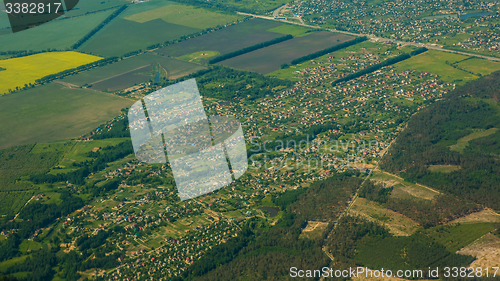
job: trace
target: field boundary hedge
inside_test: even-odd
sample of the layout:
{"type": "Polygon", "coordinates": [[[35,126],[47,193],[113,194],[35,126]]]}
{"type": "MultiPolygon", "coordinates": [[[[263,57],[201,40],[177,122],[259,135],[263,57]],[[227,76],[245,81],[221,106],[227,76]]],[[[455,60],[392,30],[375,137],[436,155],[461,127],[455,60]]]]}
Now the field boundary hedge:
{"type": "Polygon", "coordinates": [[[49,82],[56,79],[62,78],[66,76],[72,75],[85,70],[106,65],[110,63],[116,62],[120,59],[117,57],[110,57],[112,58],[107,58],[96,61],[88,64],[82,65],[76,68],[65,70],[61,72],[45,76],[35,81],[36,83],[41,84],[49,82]]]}
{"type": "Polygon", "coordinates": [[[360,43],[369,39],[365,36],[362,37],[359,37],[352,40],[348,41],[342,43],[311,54],[295,59],[291,61],[291,65],[295,65],[304,62],[327,54],[347,47],[360,43]]]}
{"type": "Polygon", "coordinates": [[[408,53],[404,53],[398,56],[391,58],[367,68],[361,70],[355,73],[350,74],[346,76],[336,80],[332,82],[332,86],[334,86],[340,83],[349,81],[350,80],[357,78],[364,75],[378,70],[382,68],[383,67],[391,65],[410,58],[413,56],[420,54],[427,51],[428,49],[424,47],[418,49],[413,51],[409,54],[408,53]]]}
{"type": "Polygon", "coordinates": [[[128,7],[127,5],[123,5],[110,15],[95,28],[74,44],[70,48],[74,50],[78,48],[82,45],[94,35],[115,18],[121,13],[128,7]]]}
{"type": "Polygon", "coordinates": [[[282,42],[295,38],[292,35],[288,34],[288,35],[281,37],[273,39],[269,41],[264,42],[248,47],[232,52],[222,55],[210,60],[209,62],[210,64],[214,64],[225,60],[251,52],[260,49],[276,44],[282,42]]]}

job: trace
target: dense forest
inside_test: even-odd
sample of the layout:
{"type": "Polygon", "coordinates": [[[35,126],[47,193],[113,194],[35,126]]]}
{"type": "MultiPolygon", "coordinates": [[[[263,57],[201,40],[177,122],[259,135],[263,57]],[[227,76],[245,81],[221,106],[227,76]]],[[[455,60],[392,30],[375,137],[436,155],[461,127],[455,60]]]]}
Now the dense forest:
{"type": "Polygon", "coordinates": [[[333,218],[345,208],[345,202],[341,202],[335,195],[351,194],[360,181],[358,175],[348,172],[334,176],[323,181],[312,185],[308,188],[287,191],[273,201],[286,213],[274,226],[268,229],[264,228],[260,218],[249,219],[241,234],[225,243],[214,248],[191,266],[186,272],[184,278],[191,280],[236,280],[238,276],[252,276],[256,280],[288,280],[290,267],[318,269],[328,265],[330,260],[321,250],[323,236],[314,239],[298,238],[307,220],[319,220],[333,218]],[[318,207],[324,203],[312,202],[318,200],[330,200],[323,209],[318,207]],[[318,198],[327,196],[326,199],[318,198]]]}
{"type": "Polygon", "coordinates": [[[479,210],[482,208],[477,204],[456,198],[456,196],[448,194],[441,194],[432,200],[425,200],[417,197],[401,198],[391,197],[392,187],[386,188],[370,180],[364,183],[359,192],[359,196],[363,198],[380,203],[384,207],[402,214],[416,221],[425,228],[432,227],[479,210]]]}
{"type": "Polygon", "coordinates": [[[422,269],[424,276],[428,271],[428,267],[461,266],[465,266],[474,260],[475,257],[456,254],[449,251],[442,245],[438,243],[424,233],[417,232],[410,236],[396,237],[389,233],[387,229],[375,223],[367,221],[359,217],[343,216],[339,222],[338,226],[330,236],[327,242],[327,249],[331,252],[335,259],[335,266],[342,268],[355,265],[378,269],[383,268],[406,270],[407,269],[422,269]]]}
{"type": "Polygon", "coordinates": [[[500,72],[496,72],[469,83],[451,92],[442,100],[431,105],[412,117],[409,121],[408,126],[399,136],[381,162],[381,167],[386,170],[400,175],[408,181],[420,183],[455,195],[466,200],[470,200],[488,207],[500,210],[500,170],[499,153],[500,134],[497,132],[486,136],[478,135],[476,139],[473,135],[494,128],[500,128],[499,104],[500,96],[500,72]],[[441,172],[431,169],[439,164],[455,168],[451,171],[441,172]],[[470,141],[458,140],[468,135],[470,141]]]}

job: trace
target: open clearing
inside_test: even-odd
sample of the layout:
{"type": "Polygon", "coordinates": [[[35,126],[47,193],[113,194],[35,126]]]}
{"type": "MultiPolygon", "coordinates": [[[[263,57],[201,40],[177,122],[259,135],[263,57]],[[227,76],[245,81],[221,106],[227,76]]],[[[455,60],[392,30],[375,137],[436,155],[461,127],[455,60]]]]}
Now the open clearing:
{"type": "Polygon", "coordinates": [[[449,224],[454,224],[459,223],[463,224],[470,223],[477,223],[481,222],[488,223],[490,222],[495,223],[499,223],[500,221],[500,215],[490,209],[486,209],[479,212],[476,212],[460,218],[454,220],[448,223],[449,224]]]}
{"type": "Polygon", "coordinates": [[[312,239],[321,237],[326,229],[328,225],[328,222],[314,221],[308,221],[306,226],[302,231],[299,237],[300,238],[305,238],[312,239]]]}
{"type": "Polygon", "coordinates": [[[500,266],[500,238],[490,233],[478,239],[471,244],[463,248],[457,253],[465,255],[471,255],[476,257],[476,260],[472,262],[471,266],[474,267],[488,268],[500,266]]]}
{"type": "Polygon", "coordinates": [[[305,36],[289,40],[239,56],[221,62],[221,64],[232,67],[245,70],[254,71],[263,74],[269,73],[279,69],[282,64],[289,63],[294,59],[325,49],[331,47],[352,39],[352,37],[328,32],[315,32],[315,33],[305,36]]]}
{"type": "Polygon", "coordinates": [[[431,165],[427,168],[432,172],[449,173],[456,171],[460,169],[460,166],[454,165],[431,165]]]}
{"type": "Polygon", "coordinates": [[[49,49],[55,49],[62,50],[70,47],[96,27],[114,11],[114,9],[69,19],[57,19],[51,22],[20,32],[7,34],[0,37],[0,51],[14,51],[25,50],[40,51],[49,49]]]}
{"type": "Polygon", "coordinates": [[[78,137],[88,132],[119,114],[121,109],[131,106],[134,101],[118,97],[114,95],[83,89],[68,89],[56,84],[51,83],[10,95],[5,95],[0,98],[0,141],[0,149],[12,146],[37,142],[45,142],[78,137]]]}
{"type": "Polygon", "coordinates": [[[127,88],[139,83],[144,82],[154,77],[147,73],[152,71],[152,67],[154,63],[158,63],[162,68],[166,70],[169,79],[176,79],[183,76],[205,68],[204,66],[179,60],[173,58],[165,57],[149,53],[146,53],[119,61],[115,63],[107,65],[87,71],[81,72],[75,75],[66,77],[61,80],[64,83],[68,83],[80,86],[85,85],[92,85],[92,89],[100,90],[113,91],[127,88]]]}
{"type": "Polygon", "coordinates": [[[477,79],[479,77],[470,73],[454,68],[453,66],[446,64],[446,62],[453,63],[469,58],[467,56],[456,54],[437,51],[433,50],[428,51],[398,63],[394,65],[398,71],[413,70],[423,72],[427,72],[439,75],[441,80],[446,82],[459,84],[462,85],[469,81],[477,79]]]}
{"type": "Polygon", "coordinates": [[[489,74],[495,71],[500,70],[500,63],[498,62],[477,58],[471,58],[458,63],[456,65],[463,69],[465,69],[474,73],[483,75],[484,76],[489,74]]]}
{"type": "Polygon", "coordinates": [[[215,51],[224,54],[231,52],[279,37],[284,35],[280,33],[265,31],[281,25],[280,23],[259,19],[252,19],[247,21],[226,27],[222,29],[178,43],[156,50],[159,52],[168,55],[178,57],[197,52],[204,51],[215,51]]]}
{"type": "Polygon", "coordinates": [[[68,52],[58,52],[42,53],[29,56],[4,60],[0,60],[0,67],[5,68],[0,77],[0,94],[7,93],[9,89],[15,90],[16,87],[22,88],[26,84],[34,83],[36,79],[39,79],[45,76],[73,68],[99,60],[100,57],[70,51],[68,52]]]}
{"type": "Polygon", "coordinates": [[[439,194],[438,192],[426,187],[419,184],[415,184],[405,181],[401,178],[397,176],[390,174],[386,172],[378,171],[374,171],[370,179],[375,182],[384,185],[384,187],[393,187],[393,191],[391,193],[391,197],[402,198],[415,197],[428,200],[431,200],[439,194]]]}
{"type": "Polygon", "coordinates": [[[456,144],[449,147],[450,149],[451,150],[459,152],[463,152],[463,151],[467,146],[470,141],[479,138],[488,136],[498,131],[498,129],[496,128],[489,128],[491,129],[474,132],[468,135],[459,139],[456,144]]]}
{"type": "Polygon", "coordinates": [[[179,25],[200,29],[205,29],[211,27],[215,27],[219,25],[223,25],[243,18],[242,16],[236,15],[232,15],[214,12],[201,8],[191,6],[176,4],[172,4],[166,6],[139,13],[126,17],[127,20],[143,23],[157,19],[161,19],[167,22],[179,25]]]}
{"type": "Polygon", "coordinates": [[[389,228],[390,232],[396,236],[408,236],[415,232],[420,227],[418,223],[403,215],[383,207],[379,204],[375,202],[370,201],[364,198],[357,198],[355,202],[349,212],[352,215],[359,215],[364,217],[371,221],[375,221],[389,228]]]}

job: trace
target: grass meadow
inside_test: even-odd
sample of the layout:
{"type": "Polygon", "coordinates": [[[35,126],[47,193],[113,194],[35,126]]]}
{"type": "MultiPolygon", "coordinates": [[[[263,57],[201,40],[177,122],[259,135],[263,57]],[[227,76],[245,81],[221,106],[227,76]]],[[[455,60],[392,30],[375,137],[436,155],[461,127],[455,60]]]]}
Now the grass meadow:
{"type": "Polygon", "coordinates": [[[26,84],[35,83],[35,80],[43,77],[52,74],[93,62],[102,58],[98,57],[71,51],[70,51],[68,52],[54,52],[42,53],[29,56],[4,60],[0,60],[0,67],[5,69],[0,77],[0,94],[7,93],[9,89],[15,90],[16,87],[22,88],[26,84]]]}
{"type": "Polygon", "coordinates": [[[500,63],[498,62],[483,59],[477,58],[470,58],[470,59],[462,61],[456,64],[458,66],[463,69],[465,69],[474,73],[484,75],[482,76],[487,75],[495,71],[496,71],[500,70],[500,63]]]}
{"type": "Polygon", "coordinates": [[[181,36],[188,35],[201,30],[195,28],[168,23],[160,19],[157,19],[142,23],[123,19],[118,19],[109,24],[109,26],[100,32],[90,40],[87,44],[82,46],[79,50],[89,53],[106,57],[120,56],[129,52],[141,49],[145,50],[148,46],[180,38],[181,36]]]}
{"type": "Polygon", "coordinates": [[[427,72],[439,75],[439,79],[443,80],[443,81],[456,84],[461,85],[478,78],[478,76],[469,73],[456,68],[446,63],[447,62],[451,64],[468,58],[467,56],[456,54],[432,50],[428,51],[398,63],[394,65],[398,71],[413,70],[423,72],[427,72]]]}
{"type": "Polygon", "coordinates": [[[173,4],[151,10],[139,13],[126,17],[127,20],[143,23],[157,19],[161,19],[170,23],[200,29],[205,29],[209,27],[213,27],[226,24],[243,18],[242,16],[230,14],[226,14],[214,12],[201,8],[190,6],[177,4],[173,4]]]}
{"type": "Polygon", "coordinates": [[[86,89],[69,89],[59,85],[51,83],[13,94],[5,95],[0,98],[0,121],[0,149],[16,145],[54,141],[78,137],[88,132],[119,114],[121,109],[131,106],[134,101],[113,95],[86,89]]]}

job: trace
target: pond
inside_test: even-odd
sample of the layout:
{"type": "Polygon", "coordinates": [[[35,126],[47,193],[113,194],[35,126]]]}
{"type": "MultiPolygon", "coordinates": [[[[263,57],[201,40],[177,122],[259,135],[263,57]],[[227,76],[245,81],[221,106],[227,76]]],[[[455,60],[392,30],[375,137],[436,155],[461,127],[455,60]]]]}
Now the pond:
{"type": "Polygon", "coordinates": [[[277,207],[271,207],[265,206],[263,207],[259,207],[259,209],[269,213],[270,218],[271,217],[275,217],[279,212],[281,210],[277,207]]]}
{"type": "Polygon", "coordinates": [[[464,14],[459,17],[462,19],[466,19],[470,17],[474,17],[479,16],[488,15],[492,13],[490,12],[477,12],[479,13],[474,13],[464,14]]]}

